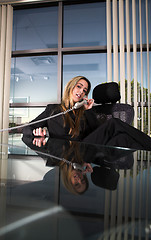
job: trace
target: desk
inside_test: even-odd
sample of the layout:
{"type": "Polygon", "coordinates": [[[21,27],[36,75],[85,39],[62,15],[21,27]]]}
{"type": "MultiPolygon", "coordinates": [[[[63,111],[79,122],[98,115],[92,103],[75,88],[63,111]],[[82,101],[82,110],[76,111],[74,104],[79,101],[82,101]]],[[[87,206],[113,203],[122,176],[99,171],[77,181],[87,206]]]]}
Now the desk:
{"type": "Polygon", "coordinates": [[[151,157],[150,152],[137,150],[108,147],[95,145],[91,144],[73,143],[62,140],[50,139],[44,147],[37,147],[32,145],[32,140],[28,139],[23,139],[21,134],[9,135],[8,143],[5,141],[1,143],[0,178],[0,239],[9,239],[13,240],[22,239],[67,240],[82,239],[86,240],[123,239],[151,239],[151,157]],[[60,166],[62,162],[70,166],[70,162],[74,162],[82,164],[86,163],[91,165],[93,172],[87,172],[88,188],[83,194],[72,194],[64,185],[60,166]]]}

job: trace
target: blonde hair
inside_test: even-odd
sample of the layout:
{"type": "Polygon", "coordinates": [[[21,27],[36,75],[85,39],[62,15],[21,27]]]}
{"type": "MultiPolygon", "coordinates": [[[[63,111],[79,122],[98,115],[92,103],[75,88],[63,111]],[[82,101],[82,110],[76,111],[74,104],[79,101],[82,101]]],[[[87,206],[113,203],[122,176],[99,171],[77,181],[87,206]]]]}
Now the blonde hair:
{"type": "Polygon", "coordinates": [[[70,146],[68,150],[64,149],[63,158],[66,159],[70,159],[70,164],[63,161],[61,161],[59,165],[61,172],[61,176],[62,182],[65,188],[71,193],[76,195],[78,194],[82,194],[88,189],[89,185],[88,180],[86,176],[85,174],[84,177],[86,183],[86,187],[84,191],[82,192],[77,192],[73,185],[71,181],[72,172],[73,170],[72,163],[77,163],[82,166],[83,166],[84,163],[83,158],[84,157],[81,153],[79,147],[80,147],[78,142],[74,141],[69,141],[70,146]]]}
{"type": "Polygon", "coordinates": [[[86,176],[87,175],[84,175],[85,183],[86,181],[86,186],[85,190],[81,192],[77,192],[73,185],[71,181],[71,174],[73,170],[72,166],[67,164],[68,163],[64,163],[60,166],[61,172],[61,176],[62,182],[65,188],[71,193],[75,195],[80,195],[86,192],[89,186],[88,180],[86,176]]]}
{"type": "MultiPolygon", "coordinates": [[[[61,107],[63,110],[64,111],[65,111],[70,108],[74,105],[73,99],[71,98],[72,94],[72,92],[74,88],[78,82],[78,81],[82,79],[86,81],[88,84],[88,89],[86,95],[87,96],[90,91],[91,87],[91,83],[90,82],[86,77],[82,76],[77,76],[73,78],[67,83],[65,89],[62,100],[61,107]]],[[[68,113],[65,116],[64,125],[69,124],[69,129],[70,127],[69,134],[73,135],[71,136],[73,137],[78,136],[79,132],[79,130],[80,120],[84,113],[84,107],[82,107],[78,109],[77,108],[76,113],[76,115],[74,110],[73,112],[75,115],[75,123],[68,113]]]]}
{"type": "Polygon", "coordinates": [[[78,82],[78,81],[82,79],[86,81],[88,84],[88,90],[86,95],[88,95],[88,92],[89,94],[91,88],[91,84],[89,80],[83,76],[77,76],[73,78],[67,83],[67,84],[65,88],[64,95],[63,93],[62,103],[66,106],[64,107],[68,108],[73,106],[73,100],[71,99],[71,95],[74,88],[78,82]]]}

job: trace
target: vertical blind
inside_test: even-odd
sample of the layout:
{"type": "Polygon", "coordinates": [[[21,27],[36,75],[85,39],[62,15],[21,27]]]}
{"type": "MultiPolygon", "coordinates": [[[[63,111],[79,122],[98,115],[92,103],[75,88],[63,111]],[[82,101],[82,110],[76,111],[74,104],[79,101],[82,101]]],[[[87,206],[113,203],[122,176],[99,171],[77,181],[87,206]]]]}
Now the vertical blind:
{"type": "MultiPolygon", "coordinates": [[[[148,95],[149,93],[148,102],[148,106],[150,106],[150,76],[149,61],[149,29],[148,22],[149,24],[148,13],[148,0],[146,0],[146,31],[147,47],[147,68],[148,84],[148,95]]],[[[148,133],[150,133],[150,107],[148,107],[148,133]]]]}
{"type": "MultiPolygon", "coordinates": [[[[134,126],[140,128],[143,132],[147,125],[147,132],[150,136],[150,75],[149,42],[149,29],[151,28],[148,14],[149,8],[148,4],[149,0],[124,0],[106,0],[107,26],[107,64],[109,64],[108,69],[108,81],[114,81],[120,83],[121,102],[124,103],[133,104],[135,113],[134,122],[134,126]],[[145,50],[143,50],[143,35],[144,31],[146,35],[145,50]],[[145,1],[145,19],[142,13],[145,1]],[[146,75],[147,81],[144,77],[144,72],[147,71],[146,75]],[[112,54],[112,40],[113,38],[113,57],[112,54]],[[140,82],[138,81],[138,77],[140,77],[140,82]],[[112,70],[113,72],[113,80],[112,77],[112,70]],[[136,27],[138,23],[139,28],[136,27]]],[[[105,196],[105,216],[104,229],[111,229],[110,234],[105,234],[105,239],[121,239],[121,236],[124,236],[124,239],[129,239],[130,230],[131,228],[131,239],[134,239],[134,229],[137,228],[138,232],[138,238],[142,240],[142,228],[141,224],[137,225],[134,217],[137,210],[138,214],[138,222],[141,223],[141,210],[144,206],[146,213],[146,224],[148,221],[149,197],[147,194],[147,188],[149,188],[149,180],[150,172],[143,181],[144,185],[143,187],[142,183],[144,158],[149,165],[150,161],[150,153],[143,154],[140,152],[136,152],[133,154],[134,160],[133,171],[129,170],[119,170],[120,178],[117,190],[112,192],[106,189],[105,196]],[[132,195],[132,203],[135,203],[136,197],[139,204],[139,210],[133,205],[131,209],[129,203],[131,193],[132,195]],[[139,154],[141,159],[140,178],[138,179],[137,159],[139,154]],[[144,193],[146,200],[146,205],[142,206],[142,197],[144,193]],[[130,217],[133,222],[131,226],[127,224],[130,217]],[[131,190],[130,188],[130,182],[132,177],[133,179],[133,185],[131,190]],[[140,184],[138,192],[136,187],[137,181],[140,184]],[[126,173],[126,183],[124,183],[125,175],[126,173]],[[125,204],[123,204],[123,200],[125,196],[125,204]],[[110,203],[111,201],[111,207],[109,210],[110,203]]]]}
{"type": "Polygon", "coordinates": [[[7,5],[3,5],[1,6],[0,7],[0,128],[7,128],[9,119],[8,117],[9,115],[9,103],[10,83],[10,78],[11,70],[10,72],[11,66],[11,57],[12,37],[12,27],[13,13],[13,9],[10,5],[6,6],[7,5]]]}
{"type": "MultiPolygon", "coordinates": [[[[8,128],[9,122],[9,97],[10,89],[11,59],[12,36],[12,27],[13,13],[13,9],[10,5],[6,6],[7,5],[4,5],[0,6],[0,129],[3,129],[8,128]]],[[[2,161],[1,162],[0,169],[0,173],[2,180],[3,178],[4,180],[7,175],[7,163],[6,158],[7,160],[7,154],[3,154],[3,152],[7,153],[8,147],[4,145],[3,144],[0,148],[2,156],[1,157],[2,161]]],[[[4,143],[8,143],[8,132],[2,132],[4,133],[0,133],[0,137],[2,142],[4,143]]]]}
{"type": "Polygon", "coordinates": [[[134,126],[139,128],[143,131],[147,126],[147,133],[150,134],[150,88],[149,49],[149,33],[150,23],[148,13],[148,0],[145,0],[145,17],[142,17],[142,8],[144,1],[142,0],[137,1],[135,0],[118,0],[106,0],[107,30],[107,47],[108,81],[120,82],[121,102],[126,103],[133,104],[135,113],[134,122],[134,126]],[[143,73],[145,70],[145,64],[143,64],[143,52],[142,35],[145,31],[146,37],[145,50],[145,54],[147,65],[147,87],[145,84],[145,79],[143,79],[143,73]],[[146,97],[144,93],[144,88],[148,89],[146,97]],[[113,38],[113,57],[111,53],[112,49],[112,40],[113,38]],[[140,82],[139,84],[138,77],[138,73],[140,77],[140,82]],[[140,26],[137,29],[137,23],[140,26]],[[113,80],[112,77],[112,71],[113,73],[113,80]],[[139,19],[139,22],[136,21],[139,19]]]}

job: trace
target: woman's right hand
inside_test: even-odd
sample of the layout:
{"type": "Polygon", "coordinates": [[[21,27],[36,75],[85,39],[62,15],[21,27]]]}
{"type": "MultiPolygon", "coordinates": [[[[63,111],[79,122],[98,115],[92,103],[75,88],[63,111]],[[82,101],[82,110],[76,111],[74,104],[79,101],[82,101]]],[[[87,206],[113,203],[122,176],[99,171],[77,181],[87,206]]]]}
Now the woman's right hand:
{"type": "Polygon", "coordinates": [[[39,127],[41,128],[37,128],[33,130],[33,134],[34,136],[38,136],[45,137],[46,135],[46,129],[44,128],[39,127]]]}

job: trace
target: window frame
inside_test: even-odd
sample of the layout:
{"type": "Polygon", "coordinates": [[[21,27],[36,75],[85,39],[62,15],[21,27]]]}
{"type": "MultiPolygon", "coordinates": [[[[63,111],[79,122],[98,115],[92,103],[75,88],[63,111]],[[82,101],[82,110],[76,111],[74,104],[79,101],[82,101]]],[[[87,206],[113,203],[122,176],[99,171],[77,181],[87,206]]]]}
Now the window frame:
{"type": "MultiPolygon", "coordinates": [[[[102,2],[107,2],[104,0],[99,0],[91,1],[93,0],[83,1],[78,0],[76,1],[69,1],[65,0],[59,1],[50,1],[44,0],[43,3],[40,3],[40,0],[35,2],[34,4],[32,0],[25,1],[27,2],[23,4],[21,0],[15,1],[11,1],[5,0],[0,2],[2,5],[5,2],[13,4],[14,10],[16,10],[34,8],[40,8],[50,6],[48,7],[54,6],[58,6],[58,48],[35,49],[25,50],[12,51],[12,58],[27,57],[34,56],[38,56],[57,55],[58,57],[58,78],[57,83],[58,87],[57,94],[57,103],[61,103],[62,93],[62,88],[63,74],[62,70],[63,66],[63,55],[79,54],[94,53],[107,53],[107,45],[103,46],[99,46],[73,47],[63,47],[63,16],[64,6],[67,5],[82,4],[102,2]]],[[[47,102],[43,103],[39,102],[34,102],[36,103],[10,103],[10,108],[27,107],[45,107],[49,103],[47,102]]],[[[143,53],[147,51],[147,44],[143,44],[142,49],[143,53]]],[[[140,44],[137,44],[137,52],[140,52],[140,44]]],[[[131,43],[130,47],[130,51],[133,52],[133,46],[131,43]]],[[[144,106],[146,107],[149,105],[145,101],[144,106]]],[[[151,51],[151,44],[149,44],[149,51],[151,51]]],[[[127,50],[127,48],[125,44],[125,53],[127,50]]],[[[120,52],[120,49],[118,45],[118,52],[120,52]]],[[[113,45],[111,51],[113,54],[113,45]]],[[[138,102],[138,107],[140,104],[140,102],[138,102]]],[[[133,102],[132,105],[134,104],[133,102]]]]}

